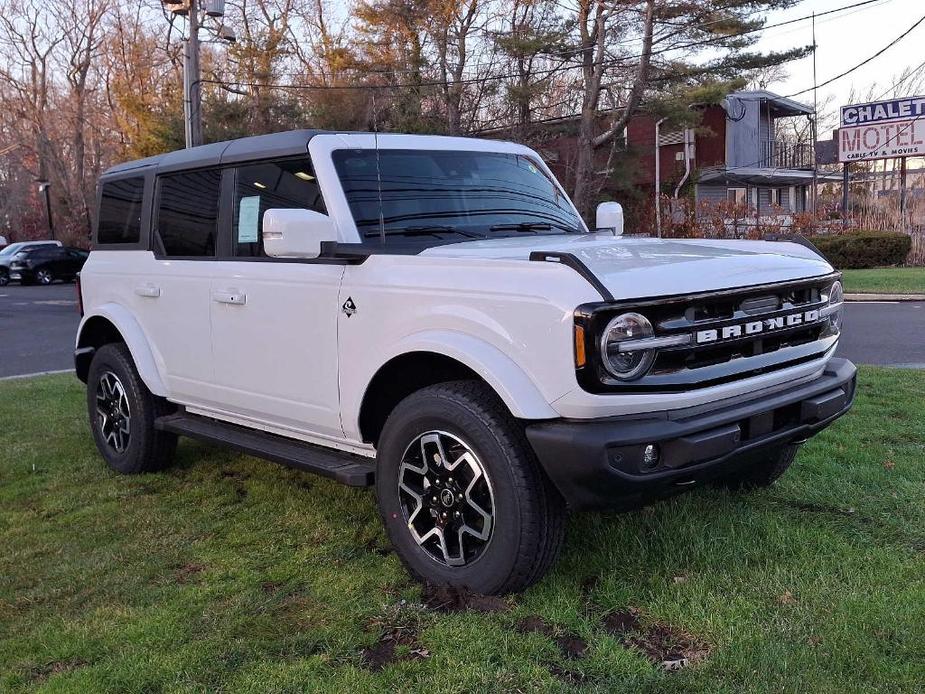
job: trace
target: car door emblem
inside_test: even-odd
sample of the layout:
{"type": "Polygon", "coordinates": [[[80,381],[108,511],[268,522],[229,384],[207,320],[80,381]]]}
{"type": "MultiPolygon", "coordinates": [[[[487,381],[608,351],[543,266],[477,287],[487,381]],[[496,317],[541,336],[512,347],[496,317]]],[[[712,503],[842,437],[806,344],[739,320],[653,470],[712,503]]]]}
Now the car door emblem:
{"type": "Polygon", "coordinates": [[[357,308],[354,302],[351,297],[348,297],[342,307],[343,312],[349,317],[357,312],[357,308]]]}

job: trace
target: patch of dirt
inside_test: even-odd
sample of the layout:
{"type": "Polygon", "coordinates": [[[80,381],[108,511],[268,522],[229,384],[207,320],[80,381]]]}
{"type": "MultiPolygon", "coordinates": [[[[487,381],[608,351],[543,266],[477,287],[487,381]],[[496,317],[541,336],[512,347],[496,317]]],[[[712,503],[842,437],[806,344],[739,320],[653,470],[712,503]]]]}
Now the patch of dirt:
{"type": "Polygon", "coordinates": [[[222,477],[228,479],[233,479],[238,481],[242,481],[250,477],[247,473],[230,469],[223,469],[221,472],[222,477]]]}
{"type": "Polygon", "coordinates": [[[538,616],[534,615],[521,619],[517,625],[517,630],[521,633],[537,633],[553,640],[565,658],[572,659],[580,659],[585,657],[588,649],[588,643],[583,639],[572,632],[564,632],[554,625],[550,624],[538,616]]]}
{"type": "Polygon", "coordinates": [[[509,610],[511,606],[503,599],[496,596],[488,596],[472,592],[464,588],[426,584],[422,592],[422,600],[425,606],[435,611],[447,613],[470,611],[485,613],[503,612],[509,610]]]}
{"type": "Polygon", "coordinates": [[[555,628],[540,617],[535,615],[522,618],[517,625],[517,630],[521,633],[538,633],[553,639],[555,632],[555,628]]]}
{"type": "Polygon", "coordinates": [[[554,664],[549,666],[549,672],[561,681],[571,686],[581,686],[587,682],[587,678],[580,673],[571,670],[565,669],[554,664]]]}
{"type": "Polygon", "coordinates": [[[367,552],[376,554],[379,556],[387,556],[393,552],[392,548],[379,545],[376,538],[372,538],[365,543],[365,549],[367,552]]]}
{"type": "Polygon", "coordinates": [[[584,596],[587,597],[597,588],[600,582],[600,576],[596,575],[589,575],[584,578],[581,583],[581,591],[584,596]]]}
{"type": "Polygon", "coordinates": [[[190,562],[179,567],[174,573],[175,580],[177,583],[184,584],[188,583],[195,579],[201,572],[205,571],[206,567],[200,563],[190,562]]]}
{"type": "Polygon", "coordinates": [[[708,656],[710,648],[706,642],[672,625],[658,622],[643,624],[636,609],[628,608],[607,615],[603,620],[602,626],[607,632],[616,637],[625,646],[641,652],[652,662],[668,670],[675,670],[702,661],[708,656]]]}
{"type": "Polygon", "coordinates": [[[263,593],[267,594],[271,594],[275,593],[279,591],[283,584],[279,582],[269,581],[261,583],[261,589],[263,593]]]}
{"type": "Polygon", "coordinates": [[[73,671],[85,666],[87,662],[79,658],[67,659],[69,660],[56,661],[33,667],[29,674],[32,681],[43,681],[55,675],[73,671]]]}
{"type": "Polygon", "coordinates": [[[638,612],[632,608],[630,608],[607,614],[603,621],[603,627],[609,633],[616,636],[621,636],[629,632],[639,630],[639,621],[638,612]]]}
{"type": "Polygon", "coordinates": [[[418,643],[416,632],[410,627],[392,627],[382,633],[377,643],[363,650],[361,658],[364,667],[373,672],[379,672],[392,663],[410,660],[426,659],[430,656],[429,652],[418,643]]]}

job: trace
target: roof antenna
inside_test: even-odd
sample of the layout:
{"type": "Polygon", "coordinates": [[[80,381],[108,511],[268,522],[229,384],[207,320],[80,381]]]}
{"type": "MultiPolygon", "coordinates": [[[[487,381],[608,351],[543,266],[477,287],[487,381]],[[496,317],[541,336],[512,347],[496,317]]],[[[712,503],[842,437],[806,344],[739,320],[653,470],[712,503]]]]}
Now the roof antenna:
{"type": "Polygon", "coordinates": [[[380,155],[378,140],[378,120],[375,88],[372,93],[373,120],[374,138],[376,158],[377,191],[379,215],[379,232],[381,244],[385,245],[385,233],[383,209],[382,182],[381,176],[380,155]]]}

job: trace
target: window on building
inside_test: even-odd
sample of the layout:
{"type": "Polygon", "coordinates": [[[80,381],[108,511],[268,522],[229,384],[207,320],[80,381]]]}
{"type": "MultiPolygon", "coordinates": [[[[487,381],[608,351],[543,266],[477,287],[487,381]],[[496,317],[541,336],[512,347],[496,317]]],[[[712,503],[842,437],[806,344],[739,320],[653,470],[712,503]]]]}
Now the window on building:
{"type": "Polygon", "coordinates": [[[166,175],[159,178],[157,202],[157,230],[165,255],[177,257],[199,257],[215,255],[218,226],[218,214],[220,194],[221,171],[216,169],[166,175]]]}
{"type": "Polygon", "coordinates": [[[771,206],[782,207],[782,190],[779,188],[771,188],[769,191],[770,195],[769,197],[771,206]]]}
{"type": "Polygon", "coordinates": [[[742,187],[727,188],[727,201],[736,204],[747,204],[747,188],[742,187]]]}
{"type": "Polygon", "coordinates": [[[270,208],[305,209],[323,213],[325,209],[317,180],[310,160],[303,158],[276,162],[266,162],[237,168],[233,217],[233,247],[237,257],[254,257],[263,255],[262,226],[264,212],[270,208]]]}
{"type": "Polygon", "coordinates": [[[97,244],[131,244],[138,243],[140,239],[141,220],[144,186],[144,178],[139,176],[105,182],[102,186],[97,235],[97,244]]]}

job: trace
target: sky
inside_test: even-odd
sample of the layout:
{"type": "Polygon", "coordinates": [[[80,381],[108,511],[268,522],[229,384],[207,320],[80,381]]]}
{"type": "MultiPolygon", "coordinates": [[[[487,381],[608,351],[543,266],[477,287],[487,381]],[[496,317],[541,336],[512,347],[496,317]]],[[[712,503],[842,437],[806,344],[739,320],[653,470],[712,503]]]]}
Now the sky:
{"type": "MultiPolygon", "coordinates": [[[[869,5],[821,17],[816,20],[816,63],[817,81],[821,83],[868,58],[900,36],[925,14],[925,0],[879,0],[869,5]]],[[[893,81],[906,67],[917,67],[925,61],[925,21],[905,38],[879,57],[851,74],[818,91],[820,105],[829,94],[833,97],[830,111],[848,103],[853,88],[856,93],[866,94],[873,84],[881,86],[873,95],[878,96],[889,89],[893,81]]],[[[780,50],[812,44],[812,27],[809,20],[784,27],[768,29],[755,47],[762,50],[780,50]]],[[[811,56],[787,65],[788,78],[770,86],[770,90],[785,96],[813,86],[813,60],[811,56]]],[[[768,14],[768,25],[853,4],[858,0],[805,0],[793,8],[768,14]]],[[[813,92],[792,97],[809,104],[813,104],[813,92]]],[[[917,94],[900,94],[911,97],[917,94]]]]}

